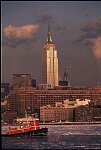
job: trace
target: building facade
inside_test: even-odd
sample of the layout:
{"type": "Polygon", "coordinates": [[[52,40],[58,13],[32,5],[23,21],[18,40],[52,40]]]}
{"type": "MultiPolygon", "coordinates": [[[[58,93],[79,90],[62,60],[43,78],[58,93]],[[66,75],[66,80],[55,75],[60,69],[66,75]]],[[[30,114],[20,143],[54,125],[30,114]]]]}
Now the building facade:
{"type": "Polygon", "coordinates": [[[6,122],[9,123],[13,123],[14,119],[18,118],[17,117],[17,112],[13,111],[8,111],[10,110],[6,111],[5,112],[1,114],[1,119],[6,122]]]}
{"type": "Polygon", "coordinates": [[[52,107],[49,105],[45,106],[40,107],[40,121],[45,122],[54,122],[52,121],[56,122],[65,121],[70,121],[68,122],[73,121],[73,109],[71,108],[57,107],[52,107]]]}
{"type": "Polygon", "coordinates": [[[54,43],[53,42],[51,37],[50,26],[48,26],[48,32],[46,44],[44,46],[42,57],[42,83],[45,84],[50,84],[53,89],[55,87],[53,86],[58,86],[58,57],[56,48],[54,43]]]}
{"type": "Polygon", "coordinates": [[[77,99],[88,99],[96,105],[101,105],[101,87],[98,88],[94,87],[96,88],[81,89],[83,90],[79,89],[73,90],[75,89],[65,90],[36,90],[32,88],[34,87],[21,87],[19,88],[14,89],[9,93],[8,97],[9,109],[12,111],[17,111],[18,114],[24,114],[26,109],[27,109],[29,106],[32,113],[36,110],[40,110],[40,108],[41,106],[50,105],[53,107],[54,107],[56,102],[64,102],[64,100],[69,99],[71,101],[75,101],[77,99]]]}
{"type": "Polygon", "coordinates": [[[13,74],[13,88],[26,87],[32,86],[31,74],[13,74]]]}
{"type": "MultiPolygon", "coordinates": [[[[86,107],[87,106],[89,106],[89,102],[91,101],[86,99],[84,100],[75,99],[77,100],[75,101],[64,100],[64,103],[60,102],[56,102],[55,105],[55,107],[50,106],[52,105],[41,106],[40,109],[40,120],[43,122],[53,122],[51,121],[57,122],[62,121],[66,121],[70,122],[75,120],[73,119],[77,119],[77,116],[80,116],[78,115],[77,114],[77,110],[81,110],[78,108],[81,106],[85,106],[84,108],[85,108],[84,110],[86,110],[86,107]],[[76,112],[75,110],[76,107],[76,112]]],[[[88,115],[90,119],[91,114],[88,114],[88,115]]],[[[92,112],[92,116],[94,119],[94,116],[92,112]]],[[[85,119],[84,116],[83,118],[85,119]]],[[[83,116],[82,114],[81,116],[83,116]]],[[[86,117],[86,114],[85,115],[86,117]]]]}
{"type": "MultiPolygon", "coordinates": [[[[85,106],[81,106],[79,107],[74,109],[74,121],[77,122],[90,122],[95,121],[94,116],[94,112],[97,110],[93,107],[85,106]]],[[[96,113],[95,112],[95,114],[96,114],[96,113]]]]}

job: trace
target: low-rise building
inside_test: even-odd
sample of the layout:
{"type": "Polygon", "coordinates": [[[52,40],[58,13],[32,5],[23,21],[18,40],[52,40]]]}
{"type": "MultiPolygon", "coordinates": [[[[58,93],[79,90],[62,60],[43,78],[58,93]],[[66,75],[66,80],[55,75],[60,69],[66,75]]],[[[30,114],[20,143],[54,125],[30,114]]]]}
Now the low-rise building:
{"type": "Polygon", "coordinates": [[[101,111],[99,110],[100,109],[93,106],[88,105],[90,104],[90,100],[87,99],[83,100],[78,99],[75,101],[64,100],[64,103],[60,102],[56,102],[55,107],[53,107],[50,105],[48,105],[40,107],[40,120],[44,122],[50,122],[54,121],[57,122],[61,120],[62,121],[67,121],[84,122],[88,122],[95,121],[94,116],[95,118],[97,117],[101,117],[101,115],[100,116],[99,114],[98,116],[99,111],[100,113],[101,114],[101,111]]]}
{"type": "Polygon", "coordinates": [[[74,109],[74,121],[77,122],[89,122],[94,121],[94,108],[93,107],[85,106],[81,106],[79,107],[74,109]]]}
{"type": "Polygon", "coordinates": [[[74,121],[79,122],[86,122],[97,121],[101,121],[101,106],[90,106],[86,105],[88,106],[79,106],[78,108],[74,108],[74,121]]]}
{"type": "Polygon", "coordinates": [[[40,107],[40,121],[45,122],[50,122],[55,121],[53,122],[66,121],[73,121],[73,109],[71,108],[57,107],[52,107],[48,105],[49,106],[44,106],[40,107]]]}

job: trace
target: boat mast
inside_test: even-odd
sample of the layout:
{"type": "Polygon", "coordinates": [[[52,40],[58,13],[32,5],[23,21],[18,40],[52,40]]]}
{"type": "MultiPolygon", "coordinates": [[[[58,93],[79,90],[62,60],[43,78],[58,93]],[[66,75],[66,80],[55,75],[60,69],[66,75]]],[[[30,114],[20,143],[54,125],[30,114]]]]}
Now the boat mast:
{"type": "Polygon", "coordinates": [[[25,112],[25,117],[27,120],[27,127],[28,125],[28,117],[26,109],[25,112]]]}

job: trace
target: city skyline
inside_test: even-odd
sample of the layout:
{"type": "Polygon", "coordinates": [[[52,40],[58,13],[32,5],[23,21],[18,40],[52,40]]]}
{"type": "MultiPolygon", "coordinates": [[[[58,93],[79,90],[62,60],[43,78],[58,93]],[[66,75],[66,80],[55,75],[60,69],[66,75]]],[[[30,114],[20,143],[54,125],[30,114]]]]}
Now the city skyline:
{"type": "Polygon", "coordinates": [[[53,40],[56,45],[58,51],[59,67],[59,81],[63,78],[64,69],[67,68],[70,80],[71,85],[94,86],[100,84],[101,86],[101,2],[91,1],[93,2],[61,2],[63,1],[57,2],[27,2],[29,1],[21,2],[10,2],[4,1],[6,2],[2,2],[2,68],[2,82],[8,82],[12,83],[13,74],[20,73],[25,74],[23,73],[28,73],[32,75],[32,78],[36,79],[37,83],[41,83],[42,69],[42,50],[47,38],[47,23],[50,22],[51,26],[51,30],[53,40]]]}

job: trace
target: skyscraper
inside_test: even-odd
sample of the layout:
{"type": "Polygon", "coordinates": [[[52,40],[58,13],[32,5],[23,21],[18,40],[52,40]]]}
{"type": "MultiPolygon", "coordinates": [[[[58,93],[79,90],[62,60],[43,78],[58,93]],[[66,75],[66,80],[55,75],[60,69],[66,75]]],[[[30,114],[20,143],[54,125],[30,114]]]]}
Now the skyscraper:
{"type": "Polygon", "coordinates": [[[65,69],[63,77],[63,80],[68,83],[68,86],[70,86],[69,76],[68,75],[66,67],[65,69]]]}
{"type": "Polygon", "coordinates": [[[68,81],[68,77],[67,70],[65,67],[64,76],[63,74],[63,79],[64,81],[68,81]]]}
{"type": "Polygon", "coordinates": [[[55,45],[52,40],[51,35],[50,29],[50,25],[48,25],[48,29],[47,40],[44,46],[42,60],[42,80],[43,84],[50,84],[53,89],[55,87],[53,86],[58,86],[58,60],[57,51],[55,45]]]}

